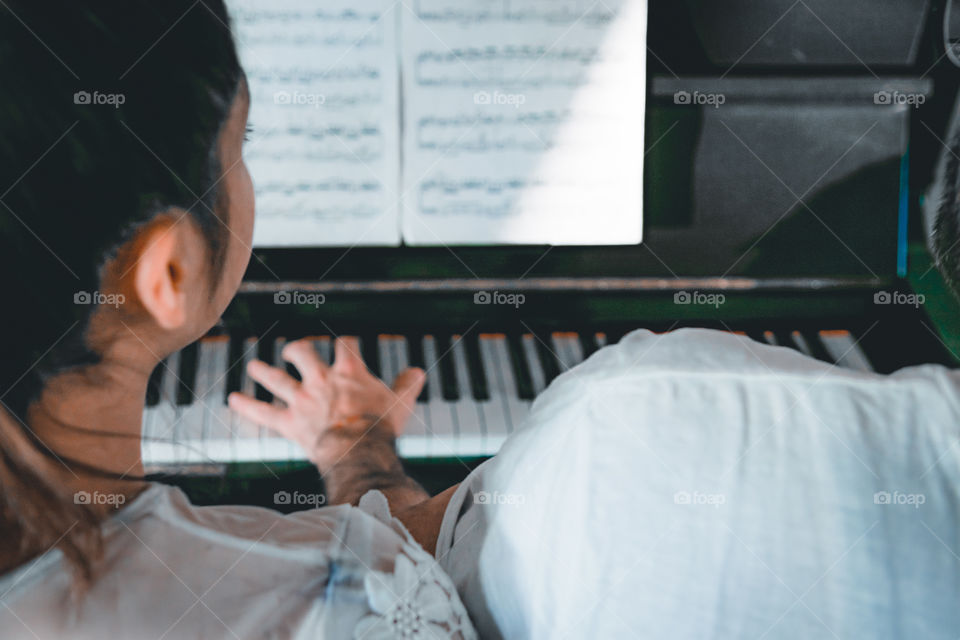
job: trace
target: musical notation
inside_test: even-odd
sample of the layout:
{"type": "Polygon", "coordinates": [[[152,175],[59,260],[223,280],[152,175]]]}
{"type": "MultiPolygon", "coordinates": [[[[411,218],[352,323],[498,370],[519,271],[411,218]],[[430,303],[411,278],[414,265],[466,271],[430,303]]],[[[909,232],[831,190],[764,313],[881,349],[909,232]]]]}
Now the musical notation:
{"type": "Polygon", "coordinates": [[[528,23],[569,25],[577,21],[590,25],[603,25],[611,22],[617,14],[604,3],[587,0],[548,0],[541,2],[513,2],[509,0],[483,0],[467,3],[453,3],[448,0],[417,0],[414,4],[414,10],[417,18],[426,22],[456,24],[462,26],[468,26],[492,22],[520,24],[528,23]]]}
{"type": "Polygon", "coordinates": [[[327,0],[321,7],[301,0],[229,0],[238,46],[250,89],[253,133],[243,152],[255,184],[258,214],[253,243],[258,246],[382,244],[399,244],[396,197],[399,181],[398,81],[396,59],[396,21],[393,5],[385,0],[327,0]]]}
{"type": "Polygon", "coordinates": [[[319,7],[305,0],[230,0],[241,56],[251,90],[251,120],[255,132],[244,153],[256,185],[259,216],[254,241],[259,246],[386,244],[443,244],[504,243],[605,244],[635,243],[641,240],[646,0],[610,0],[599,4],[583,0],[419,0],[398,6],[385,0],[332,0],[319,7]]]}
{"type": "Polygon", "coordinates": [[[404,239],[412,244],[481,243],[624,244],[642,240],[642,187],[646,9],[645,0],[615,0],[598,4],[579,0],[480,0],[470,3],[447,0],[416,0],[414,12],[400,13],[401,61],[404,103],[403,142],[403,190],[414,195],[405,200],[401,221],[404,239]]]}

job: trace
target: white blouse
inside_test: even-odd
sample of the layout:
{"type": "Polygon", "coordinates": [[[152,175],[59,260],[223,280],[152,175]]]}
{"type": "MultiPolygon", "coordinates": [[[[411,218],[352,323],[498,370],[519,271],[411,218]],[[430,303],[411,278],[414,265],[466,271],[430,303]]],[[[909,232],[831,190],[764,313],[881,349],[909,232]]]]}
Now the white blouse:
{"type": "Polygon", "coordinates": [[[162,639],[197,638],[362,638],[370,640],[393,638],[476,638],[476,634],[450,580],[390,513],[385,497],[377,490],[364,495],[358,508],[342,505],[284,515],[265,509],[241,506],[194,507],[179,489],[154,484],[104,525],[105,551],[103,571],[92,587],[79,598],[72,595],[70,570],[58,549],[51,551],[0,578],[0,634],[4,638],[162,639]]]}

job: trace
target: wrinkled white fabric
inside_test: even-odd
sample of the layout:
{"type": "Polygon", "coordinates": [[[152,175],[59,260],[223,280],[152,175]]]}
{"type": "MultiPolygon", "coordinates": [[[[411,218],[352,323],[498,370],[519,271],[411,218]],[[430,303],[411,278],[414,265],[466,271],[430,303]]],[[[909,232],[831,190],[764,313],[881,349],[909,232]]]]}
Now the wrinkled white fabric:
{"type": "Polygon", "coordinates": [[[639,330],[560,377],[536,402],[527,424],[507,441],[498,456],[476,469],[453,497],[442,526],[436,557],[454,580],[482,638],[958,638],[960,622],[960,373],[935,366],[914,367],[886,376],[849,371],[735,335],[704,330],[683,330],[661,335],[639,330]]]}
{"type": "Polygon", "coordinates": [[[357,508],[343,505],[284,515],[266,509],[237,506],[194,507],[179,489],[154,484],[104,525],[106,557],[103,573],[81,600],[70,599],[70,574],[59,551],[52,551],[0,578],[0,635],[4,640],[21,638],[115,640],[202,638],[288,638],[305,639],[362,637],[368,640],[405,637],[404,631],[418,630],[424,638],[475,638],[475,634],[452,585],[432,557],[420,548],[397,520],[391,518],[385,497],[377,491],[366,494],[357,508]]]}

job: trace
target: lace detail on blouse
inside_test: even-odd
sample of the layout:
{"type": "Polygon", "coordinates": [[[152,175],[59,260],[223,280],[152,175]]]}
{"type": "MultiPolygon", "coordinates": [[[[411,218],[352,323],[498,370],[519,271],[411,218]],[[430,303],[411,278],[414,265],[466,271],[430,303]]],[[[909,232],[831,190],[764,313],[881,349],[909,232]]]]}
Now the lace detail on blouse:
{"type": "Polygon", "coordinates": [[[415,639],[441,639],[474,640],[477,636],[452,582],[432,556],[426,553],[407,531],[400,521],[392,517],[385,497],[380,491],[370,491],[360,499],[359,508],[388,525],[402,537],[404,542],[395,562],[392,574],[373,570],[365,576],[364,585],[371,613],[362,618],[354,630],[354,638],[368,640],[415,639]]]}

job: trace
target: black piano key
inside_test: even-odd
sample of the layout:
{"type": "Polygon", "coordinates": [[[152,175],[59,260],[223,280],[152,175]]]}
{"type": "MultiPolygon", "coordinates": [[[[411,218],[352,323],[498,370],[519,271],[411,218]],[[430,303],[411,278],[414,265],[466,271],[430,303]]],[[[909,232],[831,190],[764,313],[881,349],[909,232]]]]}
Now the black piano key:
{"type": "Polygon", "coordinates": [[[145,403],[147,407],[151,407],[155,406],[160,402],[161,396],[162,382],[167,363],[165,359],[158,363],[149,377],[146,392],[146,398],[145,403]]]}
{"type": "MultiPolygon", "coordinates": [[[[257,341],[257,358],[269,365],[273,365],[273,350],[274,342],[273,338],[262,337],[257,341]]],[[[273,403],[273,394],[258,383],[255,386],[255,399],[268,403],[273,403]]]]}
{"type": "Polygon", "coordinates": [[[302,381],[302,377],[296,367],[291,363],[287,362],[285,366],[287,373],[297,381],[302,381]]]}
{"type": "Polygon", "coordinates": [[[909,347],[904,340],[893,340],[879,323],[878,323],[871,326],[862,327],[858,326],[850,329],[854,342],[859,346],[866,361],[876,373],[887,374],[892,373],[909,364],[909,358],[905,352],[909,347]]]}
{"type": "Polygon", "coordinates": [[[373,333],[368,333],[360,336],[360,347],[361,355],[368,369],[374,376],[379,378],[381,375],[381,370],[379,358],[379,353],[378,336],[373,333]]]}
{"type": "Polygon", "coordinates": [[[512,332],[507,334],[507,346],[516,385],[518,397],[522,400],[531,400],[535,398],[534,388],[529,367],[524,349],[522,345],[522,336],[518,333],[512,332]]]}
{"type": "Polygon", "coordinates": [[[559,361],[553,351],[553,345],[550,332],[538,331],[535,334],[535,343],[538,356],[540,360],[540,365],[544,375],[545,385],[549,386],[553,379],[557,377],[561,370],[559,361]]]}
{"type": "MultiPolygon", "coordinates": [[[[281,352],[276,355],[282,361],[275,364],[280,367],[282,364],[287,374],[299,382],[302,378],[295,365],[292,363],[283,359],[281,352]]],[[[287,339],[286,344],[296,341],[295,337],[294,339],[287,339]]]]}
{"type": "MultiPolygon", "coordinates": [[[[605,345],[613,345],[619,342],[622,337],[626,334],[626,331],[622,329],[613,329],[605,332],[606,337],[606,341],[605,345]]],[[[549,340],[546,344],[550,344],[549,340]]]]}
{"type": "Polygon", "coordinates": [[[244,339],[238,335],[231,335],[229,342],[225,392],[224,402],[231,392],[240,392],[244,373],[243,369],[244,365],[244,339]]]}
{"type": "Polygon", "coordinates": [[[583,354],[583,359],[585,360],[598,350],[600,345],[598,344],[595,332],[580,332],[578,334],[579,340],[583,354]]]}
{"type": "Polygon", "coordinates": [[[830,364],[836,364],[823,343],[817,331],[804,331],[802,334],[811,352],[811,355],[817,359],[830,364]]]}
{"type": "Polygon", "coordinates": [[[444,400],[449,401],[456,401],[460,399],[460,396],[455,369],[455,365],[453,357],[451,340],[449,335],[439,335],[436,337],[437,351],[437,356],[439,359],[439,364],[442,394],[444,400]]]}
{"type": "Polygon", "coordinates": [[[181,406],[193,404],[195,396],[195,390],[197,374],[199,344],[195,342],[187,346],[180,352],[180,356],[176,397],[176,404],[181,406]]]}
{"type": "MultiPolygon", "coordinates": [[[[410,367],[416,367],[421,369],[425,369],[425,360],[423,350],[423,337],[420,335],[408,335],[405,341],[407,346],[408,358],[408,363],[410,367]]],[[[417,398],[417,402],[424,403],[429,402],[429,394],[428,385],[424,384],[422,390],[417,398]]]]}
{"type": "Polygon", "coordinates": [[[483,360],[481,354],[478,334],[471,333],[463,338],[465,345],[465,352],[467,357],[468,373],[470,378],[471,390],[474,399],[478,401],[488,401],[490,397],[483,360]]]}
{"type": "Polygon", "coordinates": [[[773,333],[776,341],[778,345],[790,348],[801,353],[803,352],[794,341],[789,331],[783,330],[774,330],[773,333]]]}

